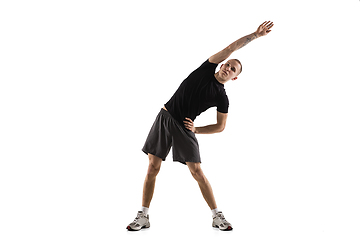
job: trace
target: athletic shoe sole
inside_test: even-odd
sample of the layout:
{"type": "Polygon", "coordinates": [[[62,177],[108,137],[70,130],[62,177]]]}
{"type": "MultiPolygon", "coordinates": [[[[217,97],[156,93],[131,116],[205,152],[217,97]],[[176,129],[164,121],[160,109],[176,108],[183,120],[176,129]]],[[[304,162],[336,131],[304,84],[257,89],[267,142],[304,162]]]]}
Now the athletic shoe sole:
{"type": "Polygon", "coordinates": [[[230,231],[234,229],[230,226],[227,227],[229,228],[224,229],[219,228],[219,226],[217,225],[216,225],[212,227],[217,228],[222,231],[230,231]]]}
{"type": "Polygon", "coordinates": [[[138,231],[145,228],[149,228],[150,226],[150,224],[142,226],[140,229],[132,229],[129,225],[125,228],[129,231],[138,231]]]}

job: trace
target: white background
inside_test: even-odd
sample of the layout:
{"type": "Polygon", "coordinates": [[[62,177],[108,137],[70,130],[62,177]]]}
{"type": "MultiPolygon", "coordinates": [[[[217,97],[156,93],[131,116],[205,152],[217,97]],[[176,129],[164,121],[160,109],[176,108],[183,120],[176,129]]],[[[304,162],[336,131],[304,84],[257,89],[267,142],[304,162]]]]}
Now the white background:
{"type": "MultiPolygon", "coordinates": [[[[0,155],[0,239],[140,239],[149,238],[194,239],[200,237],[208,239],[360,239],[360,174],[360,119],[359,46],[360,2],[356,0],[250,1],[213,1],[209,0],[175,1],[15,1],[5,0],[0,3],[0,155]],[[186,166],[172,162],[171,153],[160,171],[150,212],[151,228],[140,232],[127,232],[125,228],[134,218],[141,205],[142,187],[148,161],[141,148],[160,108],[172,95],[184,78],[212,55],[239,38],[253,32],[265,20],[274,21],[273,31],[267,36],[256,40],[232,55],[243,63],[243,72],[237,81],[225,84],[230,103],[228,122],[225,131],[220,134],[198,136],[204,171],[212,185],[218,205],[235,229],[231,232],[220,232],[211,228],[211,214],[186,166]]],[[[196,126],[215,123],[216,111],[213,107],[195,120],[196,126]]]]}

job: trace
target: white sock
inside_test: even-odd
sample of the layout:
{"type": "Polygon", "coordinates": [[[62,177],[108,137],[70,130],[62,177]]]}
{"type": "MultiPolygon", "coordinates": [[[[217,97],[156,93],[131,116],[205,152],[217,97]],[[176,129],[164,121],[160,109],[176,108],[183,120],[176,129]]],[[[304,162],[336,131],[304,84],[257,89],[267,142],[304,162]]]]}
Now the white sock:
{"type": "Polygon", "coordinates": [[[219,211],[218,208],[213,209],[211,210],[213,219],[219,211]]]}
{"type": "Polygon", "coordinates": [[[146,216],[148,214],[149,208],[145,207],[142,206],[141,210],[146,216]]]}

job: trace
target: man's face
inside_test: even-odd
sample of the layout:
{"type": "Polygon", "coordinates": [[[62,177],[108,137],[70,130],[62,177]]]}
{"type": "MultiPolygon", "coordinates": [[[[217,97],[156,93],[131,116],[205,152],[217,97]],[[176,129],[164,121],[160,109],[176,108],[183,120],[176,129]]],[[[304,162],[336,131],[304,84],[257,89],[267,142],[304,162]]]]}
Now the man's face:
{"type": "Polygon", "coordinates": [[[236,80],[233,78],[235,78],[239,75],[241,68],[240,64],[236,61],[236,60],[233,59],[229,60],[224,64],[220,67],[219,73],[222,79],[223,79],[226,81],[231,79],[236,80]]]}

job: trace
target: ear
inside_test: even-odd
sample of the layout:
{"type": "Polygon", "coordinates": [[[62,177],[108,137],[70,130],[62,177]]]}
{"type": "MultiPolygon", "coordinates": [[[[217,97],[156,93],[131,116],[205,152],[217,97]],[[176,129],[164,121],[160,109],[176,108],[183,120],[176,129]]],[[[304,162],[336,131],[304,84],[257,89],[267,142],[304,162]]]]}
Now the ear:
{"type": "Polygon", "coordinates": [[[238,78],[236,77],[232,79],[234,81],[238,78]]]}

